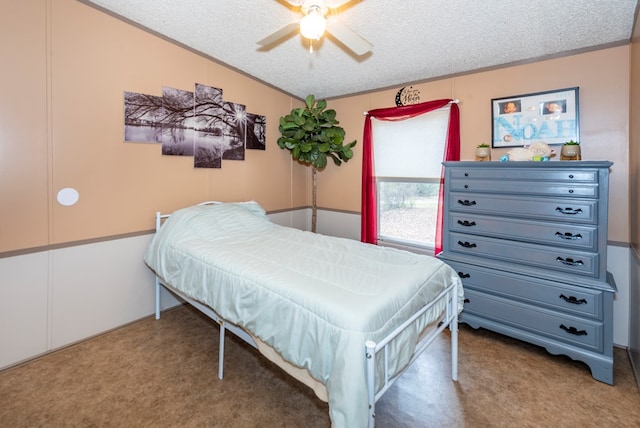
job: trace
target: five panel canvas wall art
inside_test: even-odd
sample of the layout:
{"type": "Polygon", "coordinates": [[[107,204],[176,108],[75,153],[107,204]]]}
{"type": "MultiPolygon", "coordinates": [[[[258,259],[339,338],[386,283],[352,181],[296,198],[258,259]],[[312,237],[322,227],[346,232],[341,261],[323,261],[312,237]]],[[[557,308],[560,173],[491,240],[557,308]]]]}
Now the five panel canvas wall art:
{"type": "Polygon", "coordinates": [[[266,117],[246,112],[246,106],[223,100],[222,89],[195,83],[194,92],[166,87],[162,87],[162,97],[132,92],[124,92],[124,142],[138,142],[157,143],[161,145],[163,155],[174,156],[193,156],[195,168],[221,168],[223,160],[245,160],[245,149],[264,150],[266,142],[265,137],[266,117]]]}

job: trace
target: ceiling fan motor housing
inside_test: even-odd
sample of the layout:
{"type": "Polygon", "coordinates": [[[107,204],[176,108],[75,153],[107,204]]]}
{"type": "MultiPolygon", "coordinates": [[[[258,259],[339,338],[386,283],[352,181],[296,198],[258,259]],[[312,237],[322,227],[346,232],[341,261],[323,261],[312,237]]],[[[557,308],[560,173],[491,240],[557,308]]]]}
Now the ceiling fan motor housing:
{"type": "Polygon", "coordinates": [[[300,32],[305,38],[313,40],[319,40],[324,33],[326,28],[326,21],[324,17],[327,7],[324,12],[321,7],[315,4],[311,4],[308,8],[303,7],[305,15],[300,22],[300,32]]]}
{"type": "Polygon", "coordinates": [[[301,5],[301,9],[305,16],[312,12],[316,13],[319,12],[320,16],[324,17],[328,12],[329,9],[323,1],[315,0],[304,0],[301,5]]]}

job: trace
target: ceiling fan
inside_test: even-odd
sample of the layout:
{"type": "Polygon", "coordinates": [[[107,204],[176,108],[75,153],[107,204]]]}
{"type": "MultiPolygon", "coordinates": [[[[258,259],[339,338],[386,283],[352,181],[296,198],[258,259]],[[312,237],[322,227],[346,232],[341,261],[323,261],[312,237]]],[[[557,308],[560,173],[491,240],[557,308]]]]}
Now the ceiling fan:
{"type": "Polygon", "coordinates": [[[325,31],[329,33],[337,40],[359,57],[371,51],[372,45],[360,36],[345,26],[335,20],[329,20],[328,22],[326,18],[330,11],[335,13],[337,9],[354,0],[285,0],[295,8],[299,8],[303,15],[301,19],[292,22],[257,42],[261,47],[267,47],[272,45],[299,29],[302,36],[312,41],[320,39],[325,31]]]}

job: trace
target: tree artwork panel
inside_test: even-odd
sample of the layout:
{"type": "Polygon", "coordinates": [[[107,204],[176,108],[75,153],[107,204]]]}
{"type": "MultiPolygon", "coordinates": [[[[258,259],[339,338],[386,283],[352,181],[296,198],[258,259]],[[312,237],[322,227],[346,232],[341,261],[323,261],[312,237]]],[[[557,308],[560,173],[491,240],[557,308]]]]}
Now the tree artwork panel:
{"type": "Polygon", "coordinates": [[[148,95],[131,92],[124,92],[124,142],[138,142],[161,143],[162,123],[164,117],[163,106],[163,98],[158,96],[148,95]]]}
{"type": "Polygon", "coordinates": [[[265,150],[266,142],[265,132],[266,126],[266,118],[265,116],[248,113],[246,115],[246,140],[245,145],[246,149],[265,150]]]}
{"type": "Polygon", "coordinates": [[[196,133],[194,157],[194,167],[199,168],[221,168],[222,164],[222,156],[224,151],[223,142],[223,131],[224,127],[223,114],[223,105],[222,90],[213,87],[197,84],[195,86],[195,127],[196,133]]]}
{"type": "Polygon", "coordinates": [[[245,145],[246,123],[245,119],[246,115],[246,108],[244,105],[228,102],[224,104],[223,111],[225,126],[223,130],[223,159],[230,160],[245,160],[245,145]]]}
{"type": "Polygon", "coordinates": [[[194,128],[194,93],[192,92],[173,88],[163,87],[162,90],[163,106],[165,113],[162,124],[162,155],[187,156],[193,156],[194,152],[195,131],[194,128]]]}

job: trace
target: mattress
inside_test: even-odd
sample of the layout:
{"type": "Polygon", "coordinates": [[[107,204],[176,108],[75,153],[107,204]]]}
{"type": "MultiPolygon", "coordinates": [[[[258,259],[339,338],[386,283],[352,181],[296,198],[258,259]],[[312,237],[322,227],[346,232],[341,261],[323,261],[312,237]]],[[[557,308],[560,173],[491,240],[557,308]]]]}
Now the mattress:
{"type": "MultiPolygon", "coordinates": [[[[254,202],[191,206],[173,213],[156,234],[145,255],[145,261],[163,283],[210,307],[221,317],[241,327],[271,347],[285,360],[295,366],[307,370],[310,375],[326,386],[333,427],[358,427],[367,425],[368,417],[365,348],[366,340],[378,342],[452,283],[461,284],[457,273],[436,258],[285,227],[272,223],[261,206],[254,202]]],[[[421,330],[440,315],[445,305],[444,301],[426,313],[415,327],[407,330],[390,344],[391,374],[401,370],[410,360],[421,330]]],[[[458,286],[460,306],[462,308],[462,287],[458,286]]]]}

